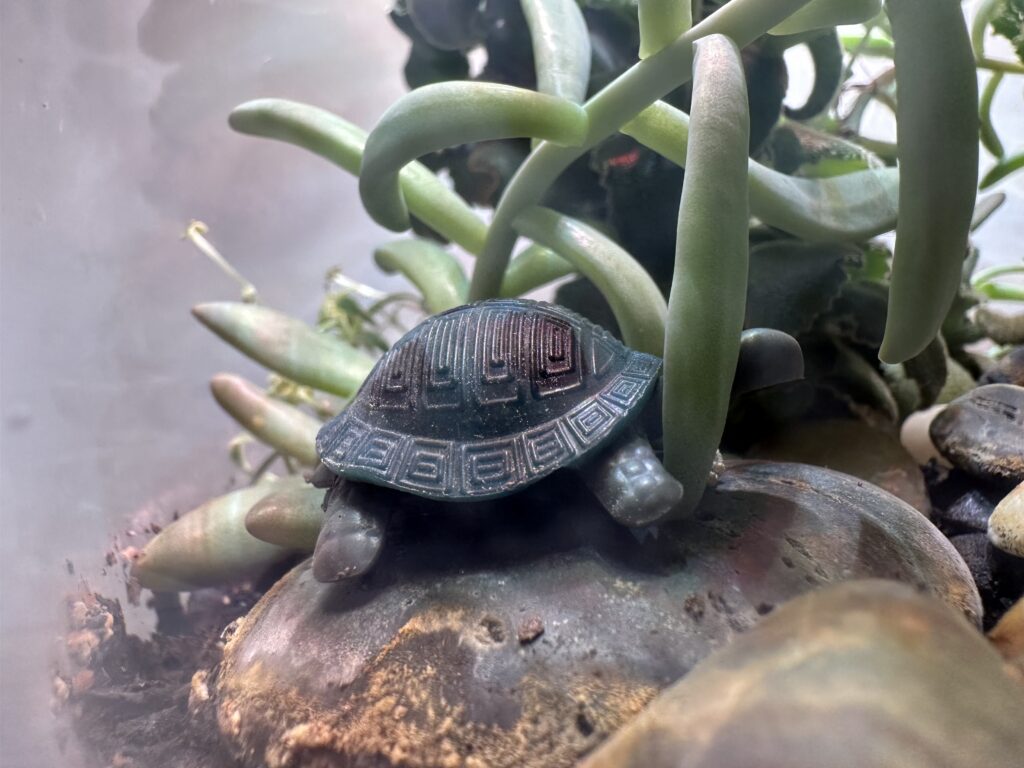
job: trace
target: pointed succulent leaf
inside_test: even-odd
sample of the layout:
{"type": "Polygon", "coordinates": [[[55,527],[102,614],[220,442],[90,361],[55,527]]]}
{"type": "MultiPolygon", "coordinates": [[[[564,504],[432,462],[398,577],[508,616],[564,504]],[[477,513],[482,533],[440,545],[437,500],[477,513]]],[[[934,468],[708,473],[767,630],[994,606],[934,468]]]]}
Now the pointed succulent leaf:
{"type": "Polygon", "coordinates": [[[321,425],[319,421],[294,406],[266,395],[260,388],[239,376],[224,373],[214,376],[211,382],[211,390],[215,399],[243,428],[282,454],[294,458],[307,465],[316,464],[319,459],[315,446],[316,435],[321,425]]]}
{"type": "Polygon", "coordinates": [[[247,487],[215,498],[187,513],[163,529],[146,545],[133,565],[132,573],[142,586],[157,591],[188,591],[206,587],[220,586],[254,576],[288,556],[289,550],[260,541],[245,530],[244,519],[250,508],[272,490],[295,485],[301,478],[284,480],[247,487]]]}
{"type": "Polygon", "coordinates": [[[245,517],[245,526],[248,532],[260,540],[291,550],[303,552],[313,552],[324,518],[323,503],[325,494],[324,489],[305,484],[271,492],[252,507],[245,517]]]}
{"type": "Polygon", "coordinates": [[[355,393],[374,364],[374,358],[336,338],[316,331],[301,321],[263,306],[229,302],[218,302],[196,305],[192,314],[212,331],[244,354],[289,379],[343,397],[348,397],[355,393]]]}

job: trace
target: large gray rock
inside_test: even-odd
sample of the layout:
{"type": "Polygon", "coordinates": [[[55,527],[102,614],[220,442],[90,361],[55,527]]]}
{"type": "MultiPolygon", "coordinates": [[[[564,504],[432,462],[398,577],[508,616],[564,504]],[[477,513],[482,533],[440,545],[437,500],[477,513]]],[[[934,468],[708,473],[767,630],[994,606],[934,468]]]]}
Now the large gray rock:
{"type": "Polygon", "coordinates": [[[841,471],[872,483],[902,499],[925,515],[930,516],[931,508],[922,473],[917,461],[904,447],[896,436],[861,421],[850,419],[828,419],[813,421],[799,421],[774,434],[769,440],[758,445],[749,453],[751,457],[778,461],[801,462],[841,471]]]}
{"type": "Polygon", "coordinates": [[[835,585],[792,601],[729,646],[703,661],[685,678],[664,692],[640,715],[583,764],[583,768],[748,768],[752,766],[785,766],[791,768],[1019,768],[1024,755],[1024,690],[1004,673],[1000,657],[977,630],[943,603],[897,583],[874,580],[835,585]]]}
{"type": "Polygon", "coordinates": [[[775,606],[820,585],[851,578],[885,576],[923,588],[977,622],[980,601],[963,562],[941,534],[914,509],[872,485],[838,473],[801,465],[751,463],[731,468],[701,502],[699,520],[675,524],[642,541],[614,523],[583,490],[559,477],[487,508],[444,509],[420,505],[399,515],[379,566],[361,581],[327,585],[314,580],[307,563],[299,566],[274,587],[234,630],[217,672],[197,676],[192,705],[198,715],[213,714],[230,748],[249,766],[569,766],[636,715],[657,692],[687,673],[699,660],[752,626],[775,606]]]}

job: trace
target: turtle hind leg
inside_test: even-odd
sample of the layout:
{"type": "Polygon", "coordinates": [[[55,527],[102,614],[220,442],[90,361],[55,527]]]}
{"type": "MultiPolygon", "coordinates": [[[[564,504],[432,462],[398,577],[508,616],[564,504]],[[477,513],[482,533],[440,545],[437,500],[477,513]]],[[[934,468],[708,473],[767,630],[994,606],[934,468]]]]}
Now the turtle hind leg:
{"type": "Polygon", "coordinates": [[[667,518],[683,499],[683,486],[666,471],[646,439],[634,432],[622,438],[603,455],[588,463],[581,471],[585,483],[617,522],[632,527],[647,526],[667,518]]]}
{"type": "Polygon", "coordinates": [[[365,487],[360,483],[352,483],[340,480],[328,492],[324,502],[325,519],[314,550],[312,569],[314,578],[321,582],[334,582],[359,576],[367,572],[375,563],[382,549],[389,515],[386,507],[377,496],[387,496],[382,489],[365,487]]]}

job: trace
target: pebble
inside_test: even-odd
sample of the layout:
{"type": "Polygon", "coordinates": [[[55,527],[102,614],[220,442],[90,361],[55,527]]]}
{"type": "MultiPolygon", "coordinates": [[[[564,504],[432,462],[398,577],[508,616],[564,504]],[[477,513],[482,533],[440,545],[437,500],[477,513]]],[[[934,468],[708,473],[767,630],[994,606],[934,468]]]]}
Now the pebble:
{"type": "Polygon", "coordinates": [[[993,366],[980,377],[979,383],[984,384],[1004,383],[1019,386],[1024,386],[1024,346],[1016,346],[998,360],[993,366]]]}
{"type": "Polygon", "coordinates": [[[1017,484],[1024,481],[1024,388],[1007,384],[993,384],[979,387],[948,405],[933,421],[929,430],[930,437],[939,450],[957,467],[977,477],[992,481],[1017,484]]]}
{"type": "Polygon", "coordinates": [[[1004,672],[1002,660],[989,643],[948,606],[895,582],[872,580],[830,586],[784,604],[752,630],[709,657],[650,704],[645,711],[581,764],[580,768],[746,768],[750,766],[899,768],[1009,768],[1019,766],[1024,750],[1024,690],[1004,672]]]}
{"type": "Polygon", "coordinates": [[[999,502],[988,521],[988,537],[992,544],[1001,550],[1015,556],[1024,558],[1024,481],[999,502]]]}
{"type": "Polygon", "coordinates": [[[1004,615],[997,624],[988,634],[990,640],[1006,661],[1007,671],[1021,683],[1024,684],[1024,597],[1021,597],[1004,615]]]}
{"type": "Polygon", "coordinates": [[[1007,671],[1022,684],[1024,684],[1024,596],[1007,611],[997,624],[988,634],[989,639],[1003,657],[1006,662],[1007,671]]]}
{"type": "Polygon", "coordinates": [[[983,628],[988,629],[992,627],[1024,592],[1024,559],[1005,553],[991,545],[985,533],[968,533],[950,537],[950,542],[959,553],[972,575],[984,606],[983,628]]]}
{"type": "Polygon", "coordinates": [[[910,414],[903,422],[900,432],[900,441],[909,454],[922,466],[933,460],[946,467],[953,467],[942,455],[935,446],[929,434],[930,425],[937,415],[944,410],[945,405],[936,405],[929,408],[910,414]]]}
{"type": "Polygon", "coordinates": [[[639,541],[611,519],[586,491],[553,477],[487,508],[488,525],[435,508],[396,514],[378,568],[353,583],[323,584],[313,579],[307,560],[279,581],[232,633],[205,707],[215,707],[222,738],[247,766],[306,764],[310,761],[409,765],[402,756],[417,755],[418,765],[447,765],[452,755],[473,754],[474,765],[515,768],[570,767],[640,712],[661,688],[685,674],[701,659],[751,629],[786,601],[834,581],[885,576],[923,588],[978,623],[982,606],[968,570],[944,536],[913,508],[870,484],[843,474],[800,464],[745,462],[729,467],[702,499],[697,518],[659,527],[658,534],[639,541]]]}
{"type": "Polygon", "coordinates": [[[961,496],[944,509],[934,508],[933,520],[944,530],[949,530],[956,533],[979,532],[983,533],[987,531],[989,520],[996,503],[989,499],[986,494],[979,490],[971,490],[961,496]]]}
{"type": "Polygon", "coordinates": [[[919,462],[889,433],[853,419],[829,419],[800,422],[773,436],[771,440],[755,447],[749,455],[756,458],[805,463],[847,473],[872,483],[905,501],[926,516],[930,515],[931,508],[919,462]]]}

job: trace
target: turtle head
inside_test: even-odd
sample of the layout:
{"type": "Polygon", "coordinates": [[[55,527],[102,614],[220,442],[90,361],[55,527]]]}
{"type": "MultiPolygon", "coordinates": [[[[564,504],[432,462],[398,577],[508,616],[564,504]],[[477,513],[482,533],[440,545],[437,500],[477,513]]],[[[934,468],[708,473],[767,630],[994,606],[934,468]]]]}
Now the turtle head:
{"type": "Polygon", "coordinates": [[[581,469],[586,484],[617,522],[632,527],[648,526],[669,517],[683,498],[683,486],[665,470],[646,438],[636,433],[630,433],[616,442],[610,449],[581,469]]]}

